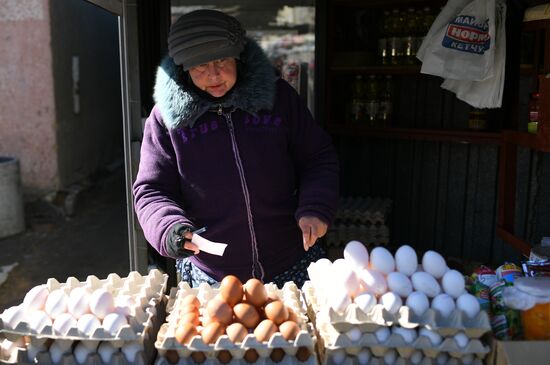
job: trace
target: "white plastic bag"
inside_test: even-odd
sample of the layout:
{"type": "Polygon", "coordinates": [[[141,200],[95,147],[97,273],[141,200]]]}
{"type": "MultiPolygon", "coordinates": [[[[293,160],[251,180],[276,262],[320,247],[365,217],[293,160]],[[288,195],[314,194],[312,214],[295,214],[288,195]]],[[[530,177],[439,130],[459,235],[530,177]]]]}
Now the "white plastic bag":
{"type": "Polygon", "coordinates": [[[495,38],[495,0],[474,0],[470,2],[466,0],[450,0],[435,20],[419,50],[417,57],[423,62],[421,72],[455,80],[462,80],[481,81],[494,76],[495,38]]]}
{"type": "Polygon", "coordinates": [[[457,80],[447,79],[442,83],[441,87],[455,93],[458,99],[462,100],[477,108],[496,108],[501,107],[504,86],[506,49],[505,28],[506,6],[504,0],[496,0],[495,20],[496,32],[496,37],[494,47],[495,50],[493,70],[493,76],[481,81],[457,80]]]}

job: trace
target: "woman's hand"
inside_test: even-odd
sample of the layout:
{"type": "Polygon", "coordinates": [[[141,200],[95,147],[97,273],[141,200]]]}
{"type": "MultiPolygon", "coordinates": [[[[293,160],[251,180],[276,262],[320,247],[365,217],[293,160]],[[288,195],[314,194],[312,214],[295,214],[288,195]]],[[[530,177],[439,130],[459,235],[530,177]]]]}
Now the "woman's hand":
{"type": "Polygon", "coordinates": [[[183,248],[194,252],[194,254],[198,254],[200,251],[197,245],[191,242],[193,235],[193,233],[191,232],[187,232],[183,235],[186,240],[184,242],[183,248]]]}
{"type": "Polygon", "coordinates": [[[304,250],[307,251],[316,243],[317,239],[324,236],[327,231],[328,225],[316,217],[309,216],[305,216],[300,218],[298,224],[301,230],[302,230],[304,250]]]}

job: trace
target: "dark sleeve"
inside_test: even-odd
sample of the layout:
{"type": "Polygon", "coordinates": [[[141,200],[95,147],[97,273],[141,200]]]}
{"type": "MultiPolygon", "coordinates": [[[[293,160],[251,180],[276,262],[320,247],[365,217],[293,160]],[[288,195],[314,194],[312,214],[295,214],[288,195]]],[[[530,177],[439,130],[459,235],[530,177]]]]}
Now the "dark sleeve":
{"type": "Polygon", "coordinates": [[[290,148],[294,160],[299,182],[299,203],[295,215],[296,220],[304,216],[315,216],[330,225],[333,221],[336,213],[339,196],[339,165],[336,153],[330,137],[314,120],[307,106],[293,88],[285,80],[278,80],[279,93],[283,98],[283,106],[287,108],[286,112],[290,121],[289,129],[290,137],[290,148]]]}

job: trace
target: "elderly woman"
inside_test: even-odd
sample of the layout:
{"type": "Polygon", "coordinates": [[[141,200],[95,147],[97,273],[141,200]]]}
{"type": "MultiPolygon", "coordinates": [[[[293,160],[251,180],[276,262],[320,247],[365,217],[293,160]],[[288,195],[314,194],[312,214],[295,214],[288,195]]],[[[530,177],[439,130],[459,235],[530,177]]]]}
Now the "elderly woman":
{"type": "Polygon", "coordinates": [[[217,283],[226,275],[232,274],[244,281],[252,277],[279,285],[291,280],[301,286],[307,278],[306,268],[310,262],[323,256],[323,251],[315,242],[325,234],[335,214],[338,197],[338,161],[329,137],[314,121],[309,111],[293,88],[285,81],[279,78],[261,48],[249,38],[235,18],[214,10],[199,10],[181,16],[172,26],[168,40],[169,55],[162,62],[157,73],[154,95],[156,104],[145,124],[139,171],[134,185],[135,209],[147,240],[161,255],[176,258],[181,278],[196,287],[200,282],[217,283]],[[201,251],[191,241],[195,229],[204,226],[208,228],[202,237],[227,244],[224,254],[220,256],[201,251]]]}

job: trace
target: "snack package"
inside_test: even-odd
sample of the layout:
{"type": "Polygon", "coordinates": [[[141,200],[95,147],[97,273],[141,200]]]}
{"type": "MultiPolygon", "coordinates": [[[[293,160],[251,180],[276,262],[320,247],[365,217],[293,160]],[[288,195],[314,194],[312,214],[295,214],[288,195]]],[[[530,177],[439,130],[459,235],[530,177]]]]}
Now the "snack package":
{"type": "Polygon", "coordinates": [[[513,263],[504,263],[504,264],[497,268],[496,271],[497,278],[500,280],[504,280],[510,283],[513,283],[515,278],[523,276],[522,270],[520,267],[513,263]]]}

